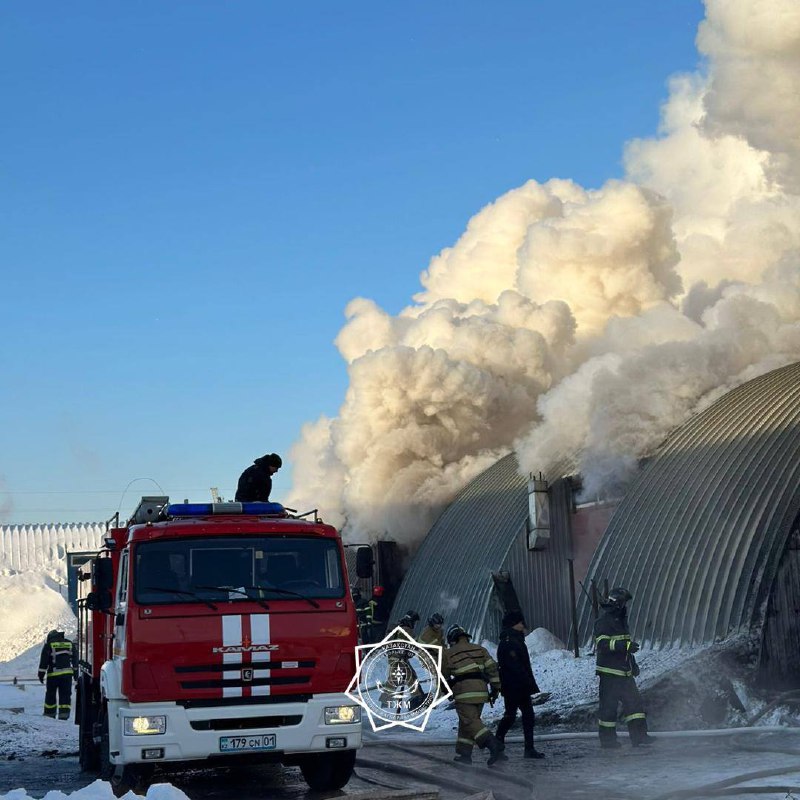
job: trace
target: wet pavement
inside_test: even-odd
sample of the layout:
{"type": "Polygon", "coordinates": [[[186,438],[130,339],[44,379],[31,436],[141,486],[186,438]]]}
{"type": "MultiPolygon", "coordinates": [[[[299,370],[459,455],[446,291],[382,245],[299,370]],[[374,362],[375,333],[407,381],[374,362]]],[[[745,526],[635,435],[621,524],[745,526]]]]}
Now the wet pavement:
{"type": "MultiPolygon", "coordinates": [[[[308,789],[298,769],[274,765],[218,770],[197,770],[177,775],[157,774],[155,782],[167,781],[182,789],[193,800],[263,800],[266,796],[278,800],[298,799],[391,797],[401,791],[413,790],[411,796],[434,797],[437,789],[441,800],[459,800],[489,789],[497,800],[517,800],[553,798],[568,800],[657,800],[669,792],[689,789],[757,770],[790,768],[793,772],[760,781],[761,785],[781,785],[783,792],[759,796],[779,800],[800,796],[790,792],[792,786],[800,785],[800,760],[795,752],[800,744],[799,736],[768,736],[761,739],[773,752],[756,751],[733,738],[662,738],[651,748],[631,748],[627,743],[617,751],[602,751],[594,739],[538,740],[537,745],[548,757],[540,760],[522,759],[522,742],[510,741],[507,748],[509,760],[489,768],[485,763],[486,754],[476,752],[474,766],[461,767],[452,763],[452,743],[385,743],[371,739],[360,752],[355,775],[344,790],[317,794],[308,789]]],[[[92,783],[95,778],[80,771],[76,755],[49,757],[31,753],[22,758],[0,760],[0,793],[23,786],[32,797],[42,798],[52,788],[69,793],[92,783]]],[[[699,798],[719,795],[694,793],[690,796],[699,798]]],[[[729,788],[727,797],[736,797],[729,788]]]]}

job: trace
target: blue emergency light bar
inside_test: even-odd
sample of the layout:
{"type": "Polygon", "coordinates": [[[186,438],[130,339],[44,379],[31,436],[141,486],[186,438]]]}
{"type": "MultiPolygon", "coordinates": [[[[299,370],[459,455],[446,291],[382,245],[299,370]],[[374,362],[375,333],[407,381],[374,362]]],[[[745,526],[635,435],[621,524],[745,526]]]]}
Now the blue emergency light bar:
{"type": "Polygon", "coordinates": [[[223,503],[195,503],[169,504],[166,508],[166,515],[173,517],[208,516],[224,514],[229,515],[254,515],[258,516],[269,515],[286,515],[285,509],[280,503],[262,502],[227,502],[223,503]]]}

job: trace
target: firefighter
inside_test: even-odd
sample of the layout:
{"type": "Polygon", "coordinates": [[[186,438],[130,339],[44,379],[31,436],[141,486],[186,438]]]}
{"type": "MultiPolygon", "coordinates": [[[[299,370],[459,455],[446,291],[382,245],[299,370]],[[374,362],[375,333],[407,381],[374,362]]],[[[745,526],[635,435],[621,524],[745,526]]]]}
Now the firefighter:
{"type": "Polygon", "coordinates": [[[358,587],[352,587],[351,591],[357,616],[359,640],[362,644],[371,643],[370,638],[370,631],[371,623],[369,602],[363,596],[358,587]]]}
{"type": "Polygon", "coordinates": [[[271,453],[256,459],[252,465],[244,470],[239,478],[235,498],[235,502],[269,502],[272,485],[272,477],[282,466],[282,459],[277,453],[271,453]]]}
{"type": "Polygon", "coordinates": [[[75,645],[65,635],[63,631],[52,630],[48,634],[42,649],[39,663],[38,676],[40,683],[46,683],[46,689],[43,715],[67,721],[70,715],[72,682],[76,672],[76,660],[75,645]]]}
{"type": "Polygon", "coordinates": [[[497,665],[485,648],[470,641],[470,635],[461,626],[454,624],[447,629],[446,638],[449,647],[446,651],[443,668],[452,690],[459,723],[457,736],[455,761],[461,764],[471,764],[473,747],[477,744],[480,749],[488,748],[490,754],[487,763],[492,765],[499,760],[506,760],[504,744],[495,737],[481,719],[482,706],[488,701],[493,705],[500,692],[500,679],[497,665]]]}
{"type": "Polygon", "coordinates": [[[516,719],[517,709],[521,711],[524,742],[524,758],[545,758],[544,754],[534,748],[533,738],[534,722],[535,718],[530,695],[540,692],[532,670],[529,654],[525,642],[526,625],[523,615],[518,609],[507,612],[502,621],[502,628],[497,653],[497,657],[505,707],[505,711],[497,729],[496,736],[502,742],[516,719]]]}
{"type": "Polygon", "coordinates": [[[634,747],[651,744],[656,740],[648,734],[646,718],[642,702],[635,680],[639,670],[634,654],[639,650],[639,644],[631,639],[627,621],[627,604],[633,597],[625,588],[613,588],[601,604],[603,612],[595,623],[594,630],[596,649],[596,674],[600,677],[599,696],[599,737],[602,748],[620,748],[616,730],[618,706],[622,705],[623,720],[627,723],[631,743],[634,747]]]}
{"type": "Polygon", "coordinates": [[[419,638],[420,643],[436,645],[444,647],[443,623],[444,621],[442,615],[438,613],[433,613],[427,622],[427,626],[423,630],[419,638]]]}
{"type": "Polygon", "coordinates": [[[413,610],[409,610],[397,624],[401,627],[413,638],[416,625],[420,618],[418,613],[413,610]]]}

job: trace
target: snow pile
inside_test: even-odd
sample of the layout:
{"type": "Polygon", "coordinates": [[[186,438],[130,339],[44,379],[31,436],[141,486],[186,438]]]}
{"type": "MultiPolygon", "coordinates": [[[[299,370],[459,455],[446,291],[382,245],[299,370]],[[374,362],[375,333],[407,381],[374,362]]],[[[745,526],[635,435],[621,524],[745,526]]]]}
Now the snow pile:
{"type": "Polygon", "coordinates": [[[49,631],[55,628],[66,631],[68,637],[72,637],[76,629],[76,619],[68,603],[61,595],[55,582],[48,575],[31,572],[0,576],[0,677],[18,676],[35,677],[39,651],[49,631]],[[11,662],[19,657],[23,660],[11,664],[2,662],[11,662]]]}
{"type": "Polygon", "coordinates": [[[627,177],[590,190],[568,180],[530,181],[499,198],[470,219],[460,239],[431,259],[411,304],[395,317],[364,297],[352,300],[336,344],[348,365],[350,385],[339,415],[308,424],[292,451],[296,483],[287,502],[294,507],[315,507],[352,537],[377,537],[387,531],[399,541],[416,541],[461,487],[511,449],[518,453],[522,473],[547,471],[569,458],[579,465],[587,495],[623,490],[640,457],[656,448],[668,433],[726,391],[764,372],[800,359],[800,10],[796,0],[706,0],[706,13],[697,40],[703,62],[696,73],[673,78],[658,137],[629,143],[625,155],[627,177]]]}
{"type": "Polygon", "coordinates": [[[529,633],[525,640],[528,651],[531,659],[554,650],[566,651],[564,643],[548,630],[541,627],[535,629],[529,633]]]}
{"type": "MultiPolygon", "coordinates": [[[[74,792],[66,794],[60,791],[51,791],[46,794],[46,800],[65,800],[69,798],[73,800],[116,800],[110,786],[107,782],[97,780],[91,784],[74,792]]],[[[189,800],[186,794],[172,785],[159,783],[149,787],[145,796],[148,800],[189,800]]],[[[16,789],[0,796],[0,800],[30,800],[29,796],[24,789],[16,789]]],[[[124,797],[130,800],[139,800],[140,796],[129,791],[124,797]]]]}

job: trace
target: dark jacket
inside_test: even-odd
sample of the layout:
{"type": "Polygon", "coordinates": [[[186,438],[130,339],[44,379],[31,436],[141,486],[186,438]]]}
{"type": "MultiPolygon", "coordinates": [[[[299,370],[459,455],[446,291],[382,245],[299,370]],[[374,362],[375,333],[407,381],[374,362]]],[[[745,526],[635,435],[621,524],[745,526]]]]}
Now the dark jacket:
{"type": "Polygon", "coordinates": [[[65,637],[64,633],[59,631],[54,634],[49,634],[41,652],[39,664],[39,673],[46,673],[50,677],[56,677],[60,675],[73,675],[76,665],[76,658],[75,645],[65,637]]]}
{"type": "Polygon", "coordinates": [[[540,691],[532,671],[529,654],[525,642],[524,633],[513,628],[506,628],[501,631],[497,654],[503,696],[527,696],[540,691]]]}
{"type": "Polygon", "coordinates": [[[596,651],[596,674],[623,677],[635,677],[639,672],[634,655],[630,652],[631,638],[628,627],[626,609],[606,609],[595,623],[594,632],[596,651]]]}
{"type": "Polygon", "coordinates": [[[235,502],[269,502],[272,485],[271,475],[266,456],[255,460],[253,465],[244,470],[239,479],[235,498],[235,502]]]}

